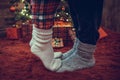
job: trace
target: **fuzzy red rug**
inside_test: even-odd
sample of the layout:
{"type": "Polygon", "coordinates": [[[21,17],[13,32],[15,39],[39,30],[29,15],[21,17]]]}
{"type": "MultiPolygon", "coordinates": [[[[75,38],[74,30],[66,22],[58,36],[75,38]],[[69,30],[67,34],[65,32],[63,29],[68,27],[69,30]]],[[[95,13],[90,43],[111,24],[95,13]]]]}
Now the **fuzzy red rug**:
{"type": "MultiPolygon", "coordinates": [[[[45,69],[42,64],[40,60],[30,52],[30,48],[28,44],[29,43],[24,43],[20,41],[16,40],[14,40],[0,39],[0,80],[120,80],[120,34],[114,33],[110,31],[107,31],[108,35],[108,36],[104,38],[99,40],[97,46],[96,53],[95,51],[96,65],[93,67],[88,69],[78,70],[73,72],[69,72],[59,73],[51,72],[45,69]]],[[[55,49],[55,51],[60,51],[64,52],[70,49],[71,47],[72,46],[68,46],[60,49],[55,49]]]]}

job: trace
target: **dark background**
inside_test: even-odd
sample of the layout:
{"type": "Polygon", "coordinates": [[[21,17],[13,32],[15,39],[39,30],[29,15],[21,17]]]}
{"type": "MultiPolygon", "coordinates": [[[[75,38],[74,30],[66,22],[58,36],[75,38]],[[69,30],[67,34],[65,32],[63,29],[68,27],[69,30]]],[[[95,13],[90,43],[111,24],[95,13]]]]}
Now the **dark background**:
{"type": "MultiPolygon", "coordinates": [[[[102,26],[115,32],[120,32],[120,26],[119,28],[120,24],[120,4],[119,6],[120,0],[104,0],[104,6],[103,13],[102,22],[102,26]]],[[[10,7],[10,3],[9,5],[10,0],[0,0],[0,36],[5,36],[3,35],[5,32],[5,28],[10,27],[10,24],[13,24],[14,22],[12,19],[14,17],[14,13],[12,11],[11,13],[9,9],[10,7]],[[7,19],[11,19],[12,20],[9,20],[7,19]]]]}

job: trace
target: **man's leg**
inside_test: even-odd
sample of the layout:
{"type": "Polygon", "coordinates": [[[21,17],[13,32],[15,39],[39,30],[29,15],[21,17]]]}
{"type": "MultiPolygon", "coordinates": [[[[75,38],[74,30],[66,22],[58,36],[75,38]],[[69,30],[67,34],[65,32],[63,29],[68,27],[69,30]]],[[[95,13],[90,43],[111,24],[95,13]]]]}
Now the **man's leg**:
{"type": "Polygon", "coordinates": [[[76,1],[70,0],[67,2],[73,2],[70,4],[74,4],[69,6],[75,7],[74,8],[78,14],[78,18],[79,24],[77,32],[76,30],[77,37],[79,40],[78,44],[77,51],[68,58],[63,60],[63,64],[61,68],[57,71],[60,72],[69,71],[73,71],[79,69],[87,68],[93,66],[94,66],[95,62],[94,56],[93,54],[95,50],[97,41],[99,37],[98,28],[100,24],[101,20],[101,16],[98,17],[98,14],[96,13],[100,12],[99,15],[103,14],[102,13],[103,4],[103,0],[78,0],[76,1]],[[98,5],[99,3],[99,7],[98,5]]]}

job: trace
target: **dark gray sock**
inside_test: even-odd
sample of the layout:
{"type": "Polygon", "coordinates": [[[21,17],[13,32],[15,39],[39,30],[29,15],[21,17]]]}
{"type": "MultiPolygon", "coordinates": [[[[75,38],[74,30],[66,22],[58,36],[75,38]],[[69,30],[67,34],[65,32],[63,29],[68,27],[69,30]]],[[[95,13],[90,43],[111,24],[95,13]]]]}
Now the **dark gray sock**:
{"type": "Polygon", "coordinates": [[[95,45],[87,44],[83,43],[79,41],[79,44],[77,49],[73,54],[69,56],[70,57],[63,60],[62,61],[62,67],[60,68],[59,69],[57,72],[72,71],[79,69],[88,68],[94,65],[95,64],[95,60],[93,54],[96,46],[95,45]]]}

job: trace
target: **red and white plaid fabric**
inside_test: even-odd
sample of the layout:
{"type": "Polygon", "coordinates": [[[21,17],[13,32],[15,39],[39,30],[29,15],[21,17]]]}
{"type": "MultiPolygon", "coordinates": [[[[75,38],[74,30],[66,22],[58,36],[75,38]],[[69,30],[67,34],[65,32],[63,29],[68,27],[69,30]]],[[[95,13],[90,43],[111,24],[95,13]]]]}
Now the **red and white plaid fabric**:
{"type": "Polygon", "coordinates": [[[54,15],[57,8],[59,4],[60,0],[31,0],[31,11],[32,19],[32,23],[35,24],[36,27],[42,29],[49,29],[53,27],[54,23],[54,15]]]}

